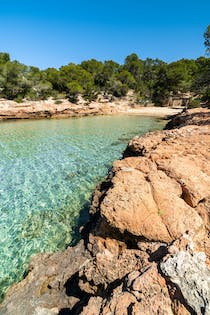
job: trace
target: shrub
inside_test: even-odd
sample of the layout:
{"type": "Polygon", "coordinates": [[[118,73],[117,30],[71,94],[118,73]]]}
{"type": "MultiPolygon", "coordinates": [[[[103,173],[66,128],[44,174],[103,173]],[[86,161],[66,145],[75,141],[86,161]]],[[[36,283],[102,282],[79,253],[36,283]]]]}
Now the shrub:
{"type": "Polygon", "coordinates": [[[81,85],[76,81],[71,81],[73,82],[69,82],[67,85],[68,90],[67,95],[69,99],[69,101],[73,103],[77,103],[78,102],[78,98],[79,94],[81,94],[83,91],[83,89],[81,85]]]}
{"type": "Polygon", "coordinates": [[[197,108],[201,107],[200,99],[192,99],[189,104],[188,107],[190,109],[197,108]]]}
{"type": "Polygon", "coordinates": [[[23,96],[19,94],[18,96],[14,98],[14,101],[18,103],[24,102],[23,101],[23,96]]]}
{"type": "Polygon", "coordinates": [[[62,103],[62,101],[60,100],[56,100],[55,99],[54,104],[58,104],[57,105],[62,103]]]}

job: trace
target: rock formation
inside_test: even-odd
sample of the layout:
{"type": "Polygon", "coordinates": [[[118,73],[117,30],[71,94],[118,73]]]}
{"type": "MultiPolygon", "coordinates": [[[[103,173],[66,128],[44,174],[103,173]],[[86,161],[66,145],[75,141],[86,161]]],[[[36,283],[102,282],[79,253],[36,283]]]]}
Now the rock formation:
{"type": "Polygon", "coordinates": [[[181,111],[181,109],[157,107],[150,107],[146,108],[130,102],[129,98],[124,97],[117,100],[107,101],[100,99],[87,104],[84,100],[76,104],[70,103],[67,99],[63,99],[58,101],[51,99],[39,101],[25,101],[22,103],[17,103],[13,101],[2,99],[0,99],[0,120],[23,119],[32,119],[55,118],[77,117],[86,116],[104,115],[108,114],[125,113],[130,113],[146,115],[159,116],[165,116],[171,114],[176,114],[181,111]]]}
{"type": "Polygon", "coordinates": [[[79,244],[61,253],[36,255],[32,260],[27,278],[11,288],[0,308],[0,315],[51,315],[60,314],[103,315],[150,315],[154,314],[165,315],[210,314],[210,244],[209,240],[210,206],[210,131],[209,123],[210,111],[204,110],[205,115],[195,110],[181,114],[181,118],[174,118],[169,126],[175,127],[174,121],[181,123],[174,129],[149,133],[142,137],[133,138],[126,149],[122,160],[114,162],[113,168],[108,177],[97,187],[93,196],[90,211],[90,220],[82,230],[82,239],[79,244]]]}

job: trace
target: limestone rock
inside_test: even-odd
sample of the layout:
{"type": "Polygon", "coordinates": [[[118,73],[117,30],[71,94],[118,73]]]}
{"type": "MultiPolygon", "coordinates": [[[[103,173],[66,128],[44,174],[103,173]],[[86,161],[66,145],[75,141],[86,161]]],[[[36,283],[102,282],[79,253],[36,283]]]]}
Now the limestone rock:
{"type": "Polygon", "coordinates": [[[191,254],[188,252],[180,251],[173,256],[168,258],[163,262],[161,264],[161,269],[164,275],[170,279],[170,281],[177,285],[182,293],[184,298],[189,306],[199,315],[210,314],[210,271],[207,267],[205,263],[206,256],[203,252],[191,254]]]}

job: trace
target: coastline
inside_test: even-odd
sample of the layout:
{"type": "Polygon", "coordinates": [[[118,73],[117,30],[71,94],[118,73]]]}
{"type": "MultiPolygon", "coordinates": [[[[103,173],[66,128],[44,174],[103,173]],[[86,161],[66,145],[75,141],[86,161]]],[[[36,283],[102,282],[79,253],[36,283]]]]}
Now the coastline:
{"type": "Polygon", "coordinates": [[[171,116],[175,115],[181,112],[182,112],[183,109],[178,108],[164,107],[143,107],[139,108],[128,108],[124,111],[120,111],[120,113],[125,114],[131,115],[150,116],[164,117],[171,116]]]}
{"type": "Polygon", "coordinates": [[[79,244],[61,253],[36,255],[32,260],[27,277],[21,282],[12,286],[0,308],[0,314],[32,315],[45,314],[53,315],[60,314],[104,315],[108,313],[119,315],[129,312],[136,315],[161,313],[165,314],[209,314],[210,289],[207,280],[210,275],[210,245],[208,233],[209,227],[209,211],[210,157],[208,151],[210,144],[209,110],[196,109],[176,116],[166,130],[149,133],[142,137],[134,137],[129,143],[124,153],[124,159],[114,162],[112,170],[105,181],[98,185],[93,196],[90,211],[91,218],[82,231],[83,237],[79,244]]]}
{"type": "Polygon", "coordinates": [[[152,107],[141,107],[137,104],[133,104],[128,100],[122,100],[110,102],[103,103],[97,102],[92,102],[86,106],[84,102],[77,105],[69,102],[68,100],[63,100],[58,104],[52,99],[44,101],[35,101],[37,102],[30,101],[22,103],[17,103],[13,101],[4,100],[0,100],[0,121],[16,119],[31,119],[56,118],[79,117],[85,116],[104,115],[124,114],[135,115],[165,117],[177,114],[182,111],[182,108],[158,107],[150,106],[152,107]]]}

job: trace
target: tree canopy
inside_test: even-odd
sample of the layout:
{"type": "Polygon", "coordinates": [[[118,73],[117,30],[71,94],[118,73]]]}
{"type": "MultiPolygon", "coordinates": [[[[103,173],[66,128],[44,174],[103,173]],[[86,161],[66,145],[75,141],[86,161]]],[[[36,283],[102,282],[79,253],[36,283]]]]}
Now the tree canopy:
{"type": "MultiPolygon", "coordinates": [[[[144,60],[139,58],[137,54],[133,53],[127,56],[123,64],[119,64],[111,59],[103,62],[93,59],[84,61],[79,64],[70,63],[61,67],[60,69],[50,68],[44,70],[31,66],[27,66],[16,61],[11,61],[8,53],[0,52],[0,97],[13,100],[19,102],[24,99],[29,100],[37,100],[46,99],[50,97],[57,98],[61,96],[67,98],[71,101],[77,103],[80,94],[86,101],[91,101],[97,98],[98,94],[102,94],[117,97],[125,96],[129,90],[133,90],[138,100],[143,101],[151,101],[157,104],[162,104],[171,93],[175,94],[179,92],[191,92],[196,94],[206,102],[210,102],[210,58],[206,57],[201,57],[195,60],[183,59],[174,62],[168,63],[161,60],[148,58],[144,60]]],[[[204,34],[206,52],[210,53],[210,24],[204,34]]]]}
{"type": "Polygon", "coordinates": [[[210,26],[209,24],[204,34],[204,44],[206,48],[206,54],[209,55],[210,55],[210,26]]]}

